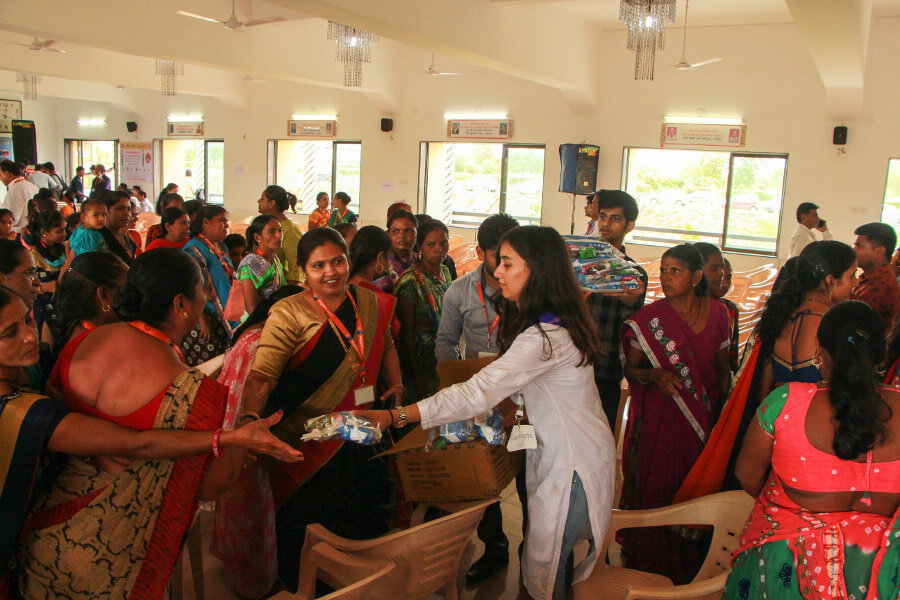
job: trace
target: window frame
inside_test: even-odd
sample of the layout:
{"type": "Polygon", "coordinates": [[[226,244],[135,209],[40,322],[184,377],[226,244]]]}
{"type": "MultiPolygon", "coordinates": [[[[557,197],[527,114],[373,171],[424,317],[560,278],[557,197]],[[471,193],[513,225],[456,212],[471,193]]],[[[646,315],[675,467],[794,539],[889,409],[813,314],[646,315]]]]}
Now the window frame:
{"type": "MultiPolygon", "coordinates": [[[[783,152],[763,152],[716,150],[700,148],[693,149],[681,148],[660,148],[644,146],[623,146],[620,185],[621,190],[626,191],[628,182],[628,163],[630,150],[666,150],[675,152],[684,151],[727,153],[729,157],[728,162],[728,170],[725,193],[725,203],[722,227],[717,245],[723,252],[740,255],[772,257],[777,257],[780,244],[785,197],[789,170],[789,153],[783,152]],[[732,184],[734,176],[734,161],[736,157],[741,158],[780,158],[785,160],[785,166],[781,189],[781,204],[778,214],[775,244],[774,251],[754,250],[726,245],[729,217],[729,210],[732,197],[732,184]]],[[[716,236],[715,232],[700,232],[654,227],[642,227],[646,230],[660,233],[683,234],[712,234],[716,236]]],[[[632,240],[632,244],[649,246],[662,245],[648,243],[632,240]]],[[[671,240],[672,244],[687,243],[681,240],[671,240]]],[[[732,238],[745,236],[731,235],[732,238]]]]}
{"type": "MultiPolygon", "coordinates": [[[[209,154],[208,149],[209,143],[223,143],[223,163],[224,161],[225,142],[224,138],[159,138],[158,154],[159,172],[161,186],[166,185],[166,180],[164,171],[165,165],[165,142],[201,141],[204,142],[203,147],[204,157],[203,182],[204,202],[210,204],[221,206],[226,206],[224,192],[221,203],[209,201],[209,162],[208,158],[209,154]]],[[[195,197],[191,197],[184,200],[191,200],[195,197]]]]}
{"type": "MultiPolygon", "coordinates": [[[[337,147],[340,145],[350,145],[355,144],[359,146],[360,150],[360,185],[362,178],[362,143],[361,139],[345,139],[337,140],[333,139],[299,138],[269,138],[267,141],[267,185],[281,185],[277,183],[278,147],[278,141],[285,141],[293,142],[300,141],[330,141],[332,145],[331,176],[331,183],[329,193],[329,198],[333,198],[335,193],[338,191],[336,184],[337,174],[337,147]]],[[[358,196],[355,200],[360,211],[362,207],[361,200],[358,196]]],[[[302,209],[302,199],[298,199],[298,203],[302,209]]],[[[312,213],[301,212],[297,214],[310,214],[312,213]]]]}
{"type": "MultiPolygon", "coordinates": [[[[417,203],[428,213],[428,201],[427,196],[429,164],[429,144],[435,143],[450,144],[477,144],[502,145],[501,152],[499,202],[499,212],[506,213],[508,162],[508,152],[510,148],[539,149],[544,150],[544,165],[546,169],[546,144],[533,143],[486,142],[454,140],[420,140],[420,164],[417,203]]],[[[458,223],[448,222],[447,227],[454,227],[464,229],[477,229],[482,221],[495,213],[471,213],[451,210],[451,218],[453,213],[468,217],[482,217],[478,224],[458,223]]],[[[524,225],[541,225],[543,214],[543,192],[544,174],[542,170],[542,192],[541,215],[535,219],[534,217],[521,217],[528,221],[524,225]]]]}
{"type": "MultiPolygon", "coordinates": [[[[885,172],[882,201],[882,209],[880,217],[881,222],[886,222],[885,219],[884,210],[887,205],[888,193],[888,185],[890,184],[891,166],[896,161],[898,173],[900,170],[900,155],[896,156],[889,156],[887,162],[887,167],[885,172]]],[[[897,227],[891,224],[894,229],[900,233],[900,227],[897,227]]]]}
{"type": "Polygon", "coordinates": [[[119,185],[120,154],[120,140],[117,138],[110,139],[96,138],[64,138],[63,142],[64,146],[64,154],[66,178],[66,186],[70,183],[75,176],[75,172],[70,172],[73,164],[84,166],[87,174],[89,171],[90,164],[86,165],[83,161],[83,153],[82,142],[114,142],[114,162],[113,169],[114,177],[112,184],[114,189],[119,185]],[[77,145],[77,154],[79,161],[72,161],[72,147],[77,145]]]}

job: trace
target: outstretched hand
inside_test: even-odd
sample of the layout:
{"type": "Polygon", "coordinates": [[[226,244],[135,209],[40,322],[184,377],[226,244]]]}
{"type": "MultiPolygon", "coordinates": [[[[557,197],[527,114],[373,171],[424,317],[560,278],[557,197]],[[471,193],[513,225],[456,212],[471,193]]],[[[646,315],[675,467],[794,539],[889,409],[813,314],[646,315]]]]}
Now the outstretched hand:
{"type": "Polygon", "coordinates": [[[353,415],[367,419],[380,429],[384,430],[391,426],[392,420],[391,411],[387,410],[364,410],[360,411],[353,411],[353,415]]]}
{"type": "Polygon", "coordinates": [[[295,463],[304,460],[302,453],[279,439],[270,432],[270,428],[280,422],[283,416],[283,412],[279,411],[268,417],[243,426],[229,432],[223,432],[223,442],[257,454],[265,454],[283,462],[295,463]],[[230,439],[224,437],[226,433],[230,435],[230,439]]]}

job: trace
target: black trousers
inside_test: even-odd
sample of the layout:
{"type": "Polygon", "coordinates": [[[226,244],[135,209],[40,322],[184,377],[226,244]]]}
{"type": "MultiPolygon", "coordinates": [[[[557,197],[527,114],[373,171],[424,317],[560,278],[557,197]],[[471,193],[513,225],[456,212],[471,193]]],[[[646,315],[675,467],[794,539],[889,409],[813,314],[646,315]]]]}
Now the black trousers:
{"type": "Polygon", "coordinates": [[[596,377],[595,380],[599,393],[603,410],[607,417],[610,428],[614,435],[619,406],[621,399],[621,380],[596,377]]]}

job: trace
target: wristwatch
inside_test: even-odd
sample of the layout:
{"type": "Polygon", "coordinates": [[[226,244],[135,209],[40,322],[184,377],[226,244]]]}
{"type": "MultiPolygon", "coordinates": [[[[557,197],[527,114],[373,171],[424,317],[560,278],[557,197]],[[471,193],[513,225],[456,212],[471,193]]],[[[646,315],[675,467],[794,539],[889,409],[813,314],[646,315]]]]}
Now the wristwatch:
{"type": "Polygon", "coordinates": [[[399,417],[396,422],[393,426],[396,428],[400,428],[404,427],[407,423],[407,413],[404,406],[399,406],[398,411],[399,417]]]}

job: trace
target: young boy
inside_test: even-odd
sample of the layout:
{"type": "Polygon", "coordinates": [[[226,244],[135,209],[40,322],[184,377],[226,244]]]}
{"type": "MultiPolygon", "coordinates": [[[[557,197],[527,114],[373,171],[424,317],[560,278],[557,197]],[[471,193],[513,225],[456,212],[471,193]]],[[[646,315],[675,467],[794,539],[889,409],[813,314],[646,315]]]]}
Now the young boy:
{"type": "Polygon", "coordinates": [[[106,223],[107,211],[105,202],[98,198],[91,198],[82,203],[81,220],[81,225],[74,230],[69,239],[70,248],[76,256],[87,252],[100,250],[107,252],[108,248],[101,232],[106,223]]]}
{"type": "Polygon", "coordinates": [[[239,234],[229,234],[223,241],[229,250],[229,255],[233,265],[238,265],[247,253],[247,243],[245,237],[239,234]]]}

